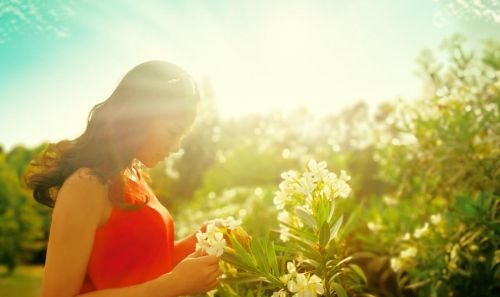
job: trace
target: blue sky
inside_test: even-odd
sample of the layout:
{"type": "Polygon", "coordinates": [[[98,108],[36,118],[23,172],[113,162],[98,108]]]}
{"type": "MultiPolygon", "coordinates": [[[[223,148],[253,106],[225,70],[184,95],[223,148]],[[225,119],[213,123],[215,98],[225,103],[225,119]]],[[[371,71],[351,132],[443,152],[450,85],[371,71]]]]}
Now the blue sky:
{"type": "Polygon", "coordinates": [[[122,76],[132,67],[146,60],[163,59],[180,65],[197,78],[208,77],[215,88],[217,108],[223,117],[237,117],[249,112],[266,112],[274,108],[288,110],[304,105],[315,113],[334,112],[362,98],[372,105],[399,97],[411,100],[420,96],[421,83],[417,76],[415,59],[422,48],[437,49],[442,40],[456,32],[464,34],[473,48],[487,37],[500,38],[500,5],[498,1],[390,0],[364,1],[359,0],[329,1],[57,1],[0,1],[0,143],[8,150],[15,144],[36,145],[45,140],[50,141],[76,137],[83,132],[87,115],[92,106],[107,98],[122,76]]]}

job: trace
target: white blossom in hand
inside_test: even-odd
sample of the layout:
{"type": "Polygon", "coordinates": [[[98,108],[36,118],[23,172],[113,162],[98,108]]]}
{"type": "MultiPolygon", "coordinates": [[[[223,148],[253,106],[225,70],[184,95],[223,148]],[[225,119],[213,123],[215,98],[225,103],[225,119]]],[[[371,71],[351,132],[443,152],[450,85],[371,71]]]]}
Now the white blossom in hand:
{"type": "Polygon", "coordinates": [[[215,226],[220,227],[224,227],[229,229],[232,230],[236,229],[237,227],[241,225],[242,221],[239,219],[237,220],[233,218],[235,217],[230,216],[225,219],[222,219],[218,218],[213,220],[208,223],[212,222],[215,226]]]}
{"type": "Polygon", "coordinates": [[[206,254],[219,256],[223,254],[226,243],[225,239],[223,237],[223,233],[218,231],[214,223],[208,223],[206,228],[206,232],[204,233],[200,231],[196,233],[197,242],[196,247],[197,250],[201,249],[208,253],[206,254]]]}

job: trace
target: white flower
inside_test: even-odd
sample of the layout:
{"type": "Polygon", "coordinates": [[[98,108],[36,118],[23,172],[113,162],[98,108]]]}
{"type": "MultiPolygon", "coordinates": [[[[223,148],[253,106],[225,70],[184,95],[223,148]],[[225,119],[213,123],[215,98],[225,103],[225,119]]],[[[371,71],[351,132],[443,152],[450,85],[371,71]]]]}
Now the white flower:
{"type": "Polygon", "coordinates": [[[316,275],[308,276],[304,273],[298,273],[295,278],[295,280],[292,279],[288,282],[287,287],[290,292],[295,293],[293,296],[296,297],[316,297],[319,293],[321,296],[324,292],[324,288],[322,284],[322,280],[316,275]]]}
{"type": "Polygon", "coordinates": [[[307,166],[312,176],[315,181],[318,181],[328,174],[328,170],[326,169],[327,165],[325,161],[322,161],[318,163],[313,159],[312,159],[308,162],[307,166]]]}
{"type": "MultiPolygon", "coordinates": [[[[220,218],[215,218],[217,219],[214,219],[208,222],[211,223],[215,226],[220,227],[224,226],[224,220],[220,218]]],[[[208,229],[208,224],[207,227],[208,229]]]]}
{"type": "Polygon", "coordinates": [[[350,195],[351,191],[351,189],[349,185],[343,180],[339,179],[335,184],[335,188],[336,192],[335,191],[334,198],[335,198],[338,196],[345,199],[350,195]]]}
{"type": "Polygon", "coordinates": [[[375,233],[379,232],[382,228],[382,225],[375,223],[370,221],[370,222],[367,223],[367,226],[369,230],[375,233]]]}
{"type": "Polygon", "coordinates": [[[410,233],[406,232],[402,238],[400,239],[405,240],[409,240],[411,237],[410,233]]]}
{"type": "Polygon", "coordinates": [[[328,186],[323,185],[323,187],[321,189],[320,194],[325,196],[330,200],[331,195],[332,197],[332,192],[330,187],[328,186]]]}
{"type": "Polygon", "coordinates": [[[291,277],[291,275],[290,274],[287,274],[283,275],[279,277],[280,281],[284,283],[286,285],[290,279],[291,277]]]}
{"type": "Polygon", "coordinates": [[[206,231],[205,233],[207,237],[209,237],[215,233],[216,232],[217,232],[216,226],[215,223],[208,223],[206,227],[206,231]]]}
{"type": "Polygon", "coordinates": [[[196,233],[196,237],[198,241],[198,242],[202,242],[207,239],[207,237],[206,233],[198,232],[196,233]]]}
{"type": "Polygon", "coordinates": [[[196,249],[204,250],[210,255],[215,255],[219,256],[223,254],[224,248],[226,244],[225,240],[223,237],[223,233],[217,231],[216,227],[214,222],[209,222],[206,228],[206,232],[204,233],[200,231],[196,233],[197,242],[196,245],[196,249]]]}
{"type": "Polygon", "coordinates": [[[299,173],[297,171],[293,170],[289,170],[281,173],[281,178],[285,179],[286,180],[291,180],[298,177],[299,175],[299,173]]]}
{"type": "Polygon", "coordinates": [[[436,225],[440,223],[442,220],[441,214],[434,214],[436,215],[431,215],[430,219],[432,223],[432,224],[436,225]]]}
{"type": "Polygon", "coordinates": [[[383,201],[387,204],[385,205],[391,206],[396,205],[398,204],[398,200],[392,197],[388,196],[384,196],[383,199],[383,201]]]}
{"type": "Polygon", "coordinates": [[[231,216],[227,218],[224,223],[224,226],[231,230],[233,230],[240,226],[242,222],[238,218],[238,220],[235,219],[231,216]]]}
{"type": "Polygon", "coordinates": [[[337,179],[337,175],[335,173],[331,172],[328,173],[328,174],[323,177],[323,180],[325,184],[331,184],[337,179]]]}
{"type": "Polygon", "coordinates": [[[274,196],[273,202],[278,210],[284,209],[287,196],[286,195],[283,191],[276,191],[275,194],[275,198],[274,196]]]}
{"type": "Polygon", "coordinates": [[[298,172],[294,170],[290,170],[283,172],[280,176],[287,182],[292,182],[293,180],[298,178],[298,172]]]}
{"type": "Polygon", "coordinates": [[[341,172],[340,179],[346,182],[352,179],[351,178],[349,175],[348,176],[345,170],[341,170],[341,172]]]}
{"type": "Polygon", "coordinates": [[[410,247],[400,252],[400,257],[403,258],[408,258],[415,257],[417,253],[417,249],[414,247],[410,247]]]}
{"type": "Polygon", "coordinates": [[[415,238],[419,238],[423,235],[428,231],[428,226],[429,226],[427,222],[426,222],[423,227],[419,228],[414,231],[414,234],[413,234],[415,238]]]}
{"type": "Polygon", "coordinates": [[[284,223],[289,224],[290,224],[290,218],[289,213],[285,210],[284,210],[278,213],[278,220],[284,223]]]}
{"type": "Polygon", "coordinates": [[[330,172],[325,176],[323,178],[323,186],[321,190],[322,194],[323,194],[329,199],[333,198],[332,197],[332,188],[337,178],[336,174],[332,172],[330,172]]]}
{"type": "Polygon", "coordinates": [[[400,259],[398,258],[391,258],[390,262],[391,268],[394,270],[392,271],[398,272],[401,268],[402,264],[400,259]]]}
{"type": "Polygon", "coordinates": [[[305,172],[299,180],[299,181],[295,186],[295,190],[300,193],[305,195],[309,195],[315,190],[316,186],[316,182],[314,175],[307,172],[305,172]]]}
{"type": "MultiPolygon", "coordinates": [[[[318,294],[324,294],[324,288],[322,283],[322,279],[315,275],[310,275],[306,273],[297,273],[296,267],[294,262],[287,262],[287,269],[288,273],[284,275],[279,278],[287,287],[290,292],[294,293],[293,297],[314,297],[318,294]]],[[[285,295],[272,295],[275,296],[287,296],[285,295]]]]}
{"type": "Polygon", "coordinates": [[[232,230],[236,229],[237,227],[241,225],[242,221],[239,219],[237,220],[233,218],[235,217],[230,216],[225,219],[222,219],[218,218],[211,221],[215,226],[220,227],[224,227],[229,229],[232,230]]]}
{"type": "Polygon", "coordinates": [[[295,191],[295,185],[299,177],[298,172],[297,172],[293,170],[288,170],[290,171],[282,172],[281,176],[283,180],[279,185],[279,188],[284,194],[289,195],[293,194],[295,191]]]}
{"type": "Polygon", "coordinates": [[[301,273],[296,275],[295,279],[292,279],[288,281],[287,287],[289,291],[293,293],[297,293],[299,290],[302,291],[306,285],[306,281],[305,277],[303,273],[301,273]]]}
{"type": "Polygon", "coordinates": [[[287,242],[289,239],[290,232],[290,228],[285,226],[281,224],[280,225],[280,240],[284,241],[282,242],[287,242]]]}
{"type": "Polygon", "coordinates": [[[205,249],[208,255],[215,255],[219,256],[223,254],[224,249],[225,245],[225,239],[223,238],[223,234],[219,232],[216,232],[209,242],[208,246],[205,249]]]}
{"type": "Polygon", "coordinates": [[[271,297],[286,297],[287,295],[286,291],[282,290],[279,290],[281,291],[274,292],[271,297]]]}
{"type": "Polygon", "coordinates": [[[324,188],[321,190],[325,193],[329,199],[339,197],[346,198],[350,195],[351,191],[350,186],[346,183],[351,179],[344,170],[341,170],[341,174],[340,178],[335,175],[337,174],[329,172],[323,179],[324,184],[324,188]],[[332,198],[331,195],[332,191],[334,193],[332,198]]]}
{"type": "Polygon", "coordinates": [[[287,262],[287,269],[288,273],[278,278],[286,285],[289,281],[290,279],[296,276],[296,268],[294,263],[292,262],[287,262]]]}
{"type": "Polygon", "coordinates": [[[317,293],[321,295],[324,294],[324,287],[323,287],[321,278],[314,274],[310,277],[309,282],[309,288],[313,288],[315,291],[317,293]]]}

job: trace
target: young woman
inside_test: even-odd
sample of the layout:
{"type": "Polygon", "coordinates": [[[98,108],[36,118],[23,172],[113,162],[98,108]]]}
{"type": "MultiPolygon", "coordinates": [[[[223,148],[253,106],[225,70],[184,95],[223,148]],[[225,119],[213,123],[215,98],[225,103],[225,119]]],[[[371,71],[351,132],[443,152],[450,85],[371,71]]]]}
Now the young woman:
{"type": "Polygon", "coordinates": [[[167,210],[157,199],[147,183],[148,177],[140,166],[153,167],[171,153],[178,150],[182,138],[190,129],[196,117],[199,99],[199,92],[193,79],[177,65],[162,61],[151,61],[139,65],[128,72],[108,99],[94,106],[90,112],[86,129],[82,135],[73,140],[65,140],[49,145],[46,150],[31,162],[24,176],[25,183],[32,189],[36,200],[53,208],[42,289],[44,297],[102,296],[167,297],[207,292],[217,286],[219,274],[218,257],[195,252],[195,234],[174,243],[174,227],[172,218],[167,210]]]}

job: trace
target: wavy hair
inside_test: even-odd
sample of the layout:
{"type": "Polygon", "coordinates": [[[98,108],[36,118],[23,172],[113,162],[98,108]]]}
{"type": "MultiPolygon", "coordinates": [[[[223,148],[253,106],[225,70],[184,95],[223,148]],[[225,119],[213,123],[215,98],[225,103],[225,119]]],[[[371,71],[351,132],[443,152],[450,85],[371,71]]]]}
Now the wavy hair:
{"type": "Polygon", "coordinates": [[[50,207],[55,207],[57,193],[67,177],[81,167],[87,167],[91,169],[91,173],[97,176],[102,183],[118,184],[119,191],[117,195],[113,195],[112,201],[123,208],[130,204],[123,199],[123,173],[134,160],[135,156],[145,139],[148,121],[157,117],[166,117],[194,111],[200,99],[198,88],[193,78],[177,65],[164,61],[149,61],[138,65],[129,71],[122,79],[109,98],[93,106],[88,116],[86,129],[80,136],[74,139],[65,139],[55,143],[49,143],[45,149],[31,161],[23,175],[24,184],[33,191],[33,196],[39,202],[50,207]]]}

